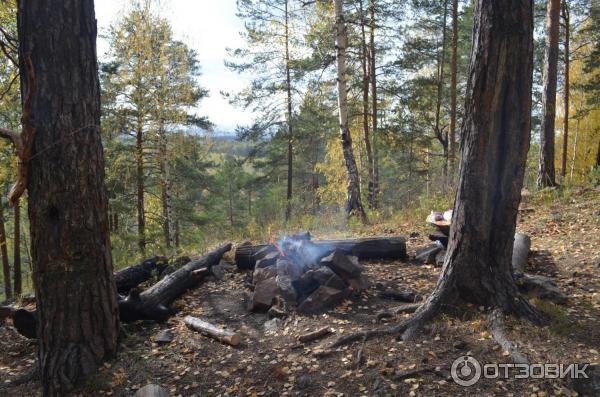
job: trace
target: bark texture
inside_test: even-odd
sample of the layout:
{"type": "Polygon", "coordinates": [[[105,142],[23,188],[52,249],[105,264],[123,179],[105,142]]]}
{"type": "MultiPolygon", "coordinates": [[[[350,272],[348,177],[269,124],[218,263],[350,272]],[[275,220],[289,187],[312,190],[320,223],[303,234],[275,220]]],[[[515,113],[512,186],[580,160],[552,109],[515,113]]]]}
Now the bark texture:
{"type": "Polygon", "coordinates": [[[31,97],[29,120],[35,129],[32,155],[29,159],[28,197],[34,284],[38,311],[39,366],[44,396],[64,396],[81,379],[95,371],[102,362],[115,354],[119,327],[117,303],[108,228],[107,197],[104,182],[104,162],[100,131],[100,97],[96,53],[96,38],[97,32],[93,0],[56,0],[38,1],[18,0],[18,28],[22,92],[27,92],[28,86],[35,82],[31,97]],[[30,57],[35,73],[34,81],[30,81],[23,62],[23,57],[30,57]]]}
{"type": "Polygon", "coordinates": [[[561,177],[564,183],[566,175],[568,149],[569,127],[569,106],[570,84],[570,14],[567,2],[563,0],[562,5],[562,16],[564,27],[564,78],[563,101],[564,106],[563,125],[563,137],[561,169],[561,177]]]}
{"type": "Polygon", "coordinates": [[[512,276],[511,259],[518,210],[530,137],[533,51],[533,0],[510,0],[504,1],[478,0],[475,7],[473,43],[465,107],[465,117],[461,131],[461,161],[449,243],[442,274],[434,291],[412,319],[402,322],[391,330],[404,333],[409,338],[421,324],[435,316],[445,304],[464,301],[495,308],[524,317],[536,322],[541,322],[539,315],[520,294],[512,276]]]}
{"type": "Polygon", "coordinates": [[[451,69],[451,85],[450,90],[451,98],[450,123],[448,136],[449,158],[449,173],[451,182],[454,179],[456,150],[456,139],[455,135],[457,112],[457,56],[458,34],[458,0],[453,0],[452,9],[452,18],[451,69]]]}
{"type": "Polygon", "coordinates": [[[8,254],[5,228],[4,209],[2,204],[0,201],[0,258],[2,262],[3,273],[4,287],[4,294],[6,299],[12,298],[12,288],[10,270],[8,254]]]}
{"type": "Polygon", "coordinates": [[[337,83],[340,133],[341,142],[348,178],[346,210],[347,214],[359,216],[362,221],[366,221],[366,214],[362,205],[360,189],[360,185],[359,174],[353,150],[348,121],[347,84],[346,47],[347,49],[347,28],[343,10],[342,0],[335,0],[336,32],[337,83]]]}
{"type": "Polygon", "coordinates": [[[21,213],[20,200],[17,200],[14,207],[14,233],[13,266],[14,288],[14,293],[16,296],[20,296],[22,292],[22,282],[21,259],[21,255],[20,251],[21,247],[21,213]]]}
{"type": "Polygon", "coordinates": [[[520,296],[511,274],[511,258],[526,159],[530,141],[533,31],[532,0],[489,1],[478,0],[476,4],[474,34],[464,120],[461,132],[462,150],[459,179],[448,248],[443,272],[436,291],[455,290],[462,299],[473,303],[497,307],[518,314],[529,314],[531,307],[520,296]]]}
{"type": "Polygon", "coordinates": [[[546,32],[546,41],[543,80],[543,116],[540,134],[540,150],[539,167],[537,184],[540,188],[556,185],[555,176],[554,156],[555,148],[554,138],[555,130],[556,96],[558,58],[559,25],[560,9],[560,0],[548,0],[546,32]]]}

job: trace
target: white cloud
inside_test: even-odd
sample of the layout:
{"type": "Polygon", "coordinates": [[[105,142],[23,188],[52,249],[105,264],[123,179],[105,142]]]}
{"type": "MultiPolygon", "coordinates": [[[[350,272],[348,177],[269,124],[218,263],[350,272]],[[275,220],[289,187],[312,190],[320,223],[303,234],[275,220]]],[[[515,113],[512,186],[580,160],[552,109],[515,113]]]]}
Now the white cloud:
{"type": "MultiPolygon", "coordinates": [[[[210,91],[210,97],[202,101],[198,110],[198,114],[208,116],[219,130],[232,130],[237,124],[248,124],[251,120],[251,114],[233,107],[220,95],[220,91],[237,91],[247,86],[247,80],[226,68],[223,61],[227,58],[226,47],[236,48],[244,44],[238,33],[243,29],[243,24],[235,15],[236,9],[235,0],[162,0],[161,5],[161,12],[172,24],[176,37],[182,40],[197,51],[202,69],[200,84],[210,91]]],[[[96,0],[96,15],[101,35],[123,12],[127,4],[120,0],[96,0]]],[[[98,53],[101,60],[108,49],[108,44],[99,37],[98,42],[98,53]]]]}

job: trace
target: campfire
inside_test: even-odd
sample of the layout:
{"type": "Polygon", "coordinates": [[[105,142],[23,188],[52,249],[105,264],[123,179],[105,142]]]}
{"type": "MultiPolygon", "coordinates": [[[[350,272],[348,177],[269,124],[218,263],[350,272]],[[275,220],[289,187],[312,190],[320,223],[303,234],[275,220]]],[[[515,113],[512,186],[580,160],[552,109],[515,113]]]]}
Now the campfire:
{"type": "Polygon", "coordinates": [[[267,311],[274,316],[285,316],[291,309],[304,313],[318,313],[335,306],[346,297],[360,292],[368,287],[368,280],[358,262],[357,257],[345,254],[342,250],[330,246],[314,244],[310,239],[310,234],[287,236],[272,242],[254,254],[256,261],[252,279],[253,293],[250,307],[251,311],[267,311]]]}

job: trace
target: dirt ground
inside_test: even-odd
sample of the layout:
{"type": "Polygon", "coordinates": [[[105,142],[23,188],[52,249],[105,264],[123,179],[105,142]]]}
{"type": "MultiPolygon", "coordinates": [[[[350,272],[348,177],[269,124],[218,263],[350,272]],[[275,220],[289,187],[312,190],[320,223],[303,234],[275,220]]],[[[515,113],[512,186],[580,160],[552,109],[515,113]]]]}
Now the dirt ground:
{"type": "MultiPolygon", "coordinates": [[[[130,396],[147,383],[155,383],[167,388],[172,396],[526,396],[577,395],[568,381],[546,379],[483,379],[471,387],[458,386],[449,376],[453,361],[462,356],[469,355],[484,363],[509,363],[510,359],[489,334],[486,308],[466,307],[461,318],[444,316],[432,323],[414,341],[406,342],[390,337],[369,340],[364,344],[361,363],[356,362],[362,343],[354,343],[322,359],[316,354],[335,338],[363,328],[385,326],[374,321],[377,312],[398,305],[398,302],[380,299],[375,283],[384,283],[399,290],[410,290],[426,296],[435,285],[440,269],[408,260],[403,262],[362,263],[374,286],[323,315],[308,316],[293,314],[271,330],[265,330],[266,314],[249,313],[245,307],[250,293],[245,285],[249,275],[230,267],[222,281],[208,281],[176,302],[180,313],[165,324],[140,322],[123,326],[122,341],[118,356],[103,367],[97,375],[76,390],[75,396],[130,396]],[[185,315],[194,315],[242,334],[242,343],[235,349],[187,329],[182,320],[185,315]],[[335,332],[326,339],[301,345],[296,341],[299,334],[329,326],[335,332]],[[174,340],[169,344],[160,346],[153,342],[154,335],[166,328],[173,330],[174,340]]],[[[560,306],[540,301],[533,302],[552,317],[552,325],[537,327],[514,318],[506,319],[508,334],[531,363],[600,363],[600,192],[588,191],[573,196],[570,202],[543,203],[533,199],[523,204],[518,229],[532,237],[532,249],[527,272],[551,276],[569,299],[568,305],[560,306]]],[[[36,346],[8,326],[0,326],[0,396],[40,396],[40,384],[35,378],[36,346]]],[[[408,240],[409,254],[428,243],[426,227],[407,230],[400,224],[397,233],[401,235],[417,235],[408,240]]],[[[385,323],[395,323],[406,314],[385,323]]]]}

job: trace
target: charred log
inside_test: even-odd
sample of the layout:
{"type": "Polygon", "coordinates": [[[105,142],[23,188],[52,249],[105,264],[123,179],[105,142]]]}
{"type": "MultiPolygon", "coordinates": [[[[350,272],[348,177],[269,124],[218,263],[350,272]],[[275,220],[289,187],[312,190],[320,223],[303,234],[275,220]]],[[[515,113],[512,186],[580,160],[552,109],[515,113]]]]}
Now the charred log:
{"type": "Polygon", "coordinates": [[[139,264],[125,268],[115,274],[115,280],[118,293],[123,294],[128,293],[131,289],[136,287],[140,284],[150,279],[154,274],[159,275],[167,268],[167,264],[168,258],[156,256],[145,260],[139,264]]]}
{"type": "Polygon", "coordinates": [[[140,294],[137,290],[131,290],[127,297],[119,301],[119,306],[122,322],[135,321],[141,319],[148,319],[163,322],[174,312],[169,307],[177,298],[184,294],[187,290],[196,286],[203,278],[200,271],[194,275],[193,272],[204,268],[210,269],[219,263],[223,255],[231,249],[231,244],[226,244],[209,253],[200,259],[192,261],[181,268],[170,274],[140,294]]]}
{"type": "MultiPolygon", "coordinates": [[[[310,242],[319,249],[319,256],[324,257],[332,253],[333,251],[338,250],[347,255],[355,256],[362,260],[377,260],[404,259],[407,257],[406,244],[406,239],[402,237],[375,237],[371,238],[352,239],[336,240],[315,240],[310,242]]],[[[258,261],[270,253],[277,252],[277,248],[272,245],[262,244],[264,245],[251,245],[241,246],[236,249],[235,256],[235,260],[239,269],[253,269],[258,261]]]]}

